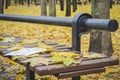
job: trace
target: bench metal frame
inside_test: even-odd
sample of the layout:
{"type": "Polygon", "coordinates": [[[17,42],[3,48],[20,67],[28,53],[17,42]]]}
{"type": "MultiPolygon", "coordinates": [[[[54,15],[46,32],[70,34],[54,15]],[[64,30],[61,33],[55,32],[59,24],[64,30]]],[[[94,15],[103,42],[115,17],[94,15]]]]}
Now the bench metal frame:
{"type": "MultiPolygon", "coordinates": [[[[118,28],[118,22],[116,20],[104,19],[92,19],[92,16],[90,14],[84,13],[80,13],[76,15],[73,19],[71,18],[60,18],[54,17],[38,16],[28,16],[18,15],[4,14],[0,14],[0,20],[11,21],[23,22],[36,23],[42,24],[55,25],[68,27],[72,27],[72,49],[73,51],[77,51],[81,52],[81,44],[80,42],[81,34],[87,33],[91,30],[89,29],[97,29],[110,31],[112,32],[117,30],[118,28]]],[[[26,80],[35,80],[35,72],[31,71],[29,67],[29,64],[27,64],[26,69],[27,74],[26,75],[26,80]]],[[[72,80],[80,80],[80,77],[78,76],[74,77],[72,77],[72,80]]]]}

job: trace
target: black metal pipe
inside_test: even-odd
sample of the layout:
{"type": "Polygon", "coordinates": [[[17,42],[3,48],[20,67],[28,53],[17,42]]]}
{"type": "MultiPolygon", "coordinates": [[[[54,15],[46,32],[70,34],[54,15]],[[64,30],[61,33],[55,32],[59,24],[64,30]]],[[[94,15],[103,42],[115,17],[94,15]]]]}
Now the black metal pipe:
{"type": "Polygon", "coordinates": [[[66,26],[71,27],[72,23],[72,19],[70,18],[60,18],[54,17],[40,16],[32,16],[18,15],[3,14],[5,15],[1,14],[0,14],[0,20],[11,21],[24,22],[35,23],[44,24],[55,25],[62,26],[66,26]]]}
{"type": "MultiPolygon", "coordinates": [[[[35,23],[44,24],[52,25],[65,26],[72,27],[72,25],[73,19],[69,18],[60,18],[54,17],[40,16],[30,16],[16,15],[4,14],[0,14],[0,20],[12,21],[25,22],[35,23]]],[[[79,26],[84,28],[95,29],[101,29],[111,31],[116,31],[118,27],[118,22],[116,20],[104,19],[93,19],[88,17],[84,15],[80,18],[82,19],[79,19],[77,23],[78,25],[79,26]]]]}
{"type": "Polygon", "coordinates": [[[87,27],[93,29],[101,29],[111,31],[116,31],[118,28],[118,22],[116,20],[104,19],[84,19],[84,22],[83,20],[81,24],[83,24],[83,27],[87,27]]]}

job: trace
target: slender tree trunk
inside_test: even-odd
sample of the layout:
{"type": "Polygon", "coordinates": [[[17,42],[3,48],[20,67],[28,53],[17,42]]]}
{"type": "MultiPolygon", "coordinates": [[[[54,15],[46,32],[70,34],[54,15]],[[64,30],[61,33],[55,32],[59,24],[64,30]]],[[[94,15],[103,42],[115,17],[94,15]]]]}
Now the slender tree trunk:
{"type": "Polygon", "coordinates": [[[110,0],[110,7],[112,10],[112,6],[113,0],[110,0]]]}
{"type": "Polygon", "coordinates": [[[70,16],[71,14],[71,3],[70,5],[71,0],[66,0],[66,16],[70,16]]]}
{"type": "Polygon", "coordinates": [[[76,0],[72,0],[73,7],[73,11],[74,13],[77,9],[77,1],[76,0]]]}
{"type": "Polygon", "coordinates": [[[16,6],[17,4],[17,0],[14,0],[15,4],[16,6]]]}
{"type": "Polygon", "coordinates": [[[9,0],[5,0],[5,9],[7,9],[9,4],[9,0]]]}
{"type": "Polygon", "coordinates": [[[24,5],[24,0],[20,1],[22,2],[22,5],[24,5]]]}
{"type": "Polygon", "coordinates": [[[64,11],[64,0],[60,0],[60,10],[63,11],[64,11]]]}
{"type": "Polygon", "coordinates": [[[30,1],[32,0],[28,0],[27,2],[28,4],[28,8],[30,5],[30,1]]]}
{"type": "Polygon", "coordinates": [[[46,0],[40,0],[41,10],[41,16],[47,16],[47,9],[46,4],[46,0]]]}
{"type": "MultiPolygon", "coordinates": [[[[93,30],[92,30],[90,34],[90,42],[89,51],[91,52],[95,52],[105,54],[109,56],[111,56],[113,52],[113,50],[111,38],[111,33],[107,31],[93,30]]],[[[110,16],[110,0],[92,0],[92,14],[94,18],[103,18],[103,19],[111,17],[110,16]]]]}
{"type": "Polygon", "coordinates": [[[4,13],[4,0],[0,0],[0,13],[4,13]]]}
{"type": "Polygon", "coordinates": [[[56,0],[49,0],[49,16],[56,16],[56,0]]]}

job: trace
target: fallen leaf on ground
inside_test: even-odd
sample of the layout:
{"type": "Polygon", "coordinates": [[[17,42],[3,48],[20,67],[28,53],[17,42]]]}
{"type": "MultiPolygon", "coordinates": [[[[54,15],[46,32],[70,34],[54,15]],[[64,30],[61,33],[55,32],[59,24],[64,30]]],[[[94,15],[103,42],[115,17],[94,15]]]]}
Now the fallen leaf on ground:
{"type": "Polygon", "coordinates": [[[20,74],[17,74],[16,76],[16,80],[24,80],[24,75],[20,74]]]}

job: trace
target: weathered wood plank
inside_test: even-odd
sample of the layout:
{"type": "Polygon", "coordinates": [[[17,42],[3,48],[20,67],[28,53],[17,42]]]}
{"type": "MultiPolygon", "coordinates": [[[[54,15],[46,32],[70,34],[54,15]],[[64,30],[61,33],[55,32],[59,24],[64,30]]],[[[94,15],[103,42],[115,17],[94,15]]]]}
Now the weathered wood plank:
{"type": "Polygon", "coordinates": [[[75,71],[79,70],[77,71],[88,69],[101,67],[115,65],[119,64],[119,62],[117,58],[104,58],[102,59],[96,59],[84,61],[83,61],[78,65],[74,65],[76,64],[69,66],[65,66],[61,64],[57,65],[57,64],[45,66],[37,67],[35,67],[35,72],[40,75],[42,76],[45,75],[49,75],[61,73],[64,72],[75,71]]]}
{"type": "Polygon", "coordinates": [[[93,69],[83,70],[71,72],[61,73],[58,74],[60,75],[56,75],[56,77],[61,78],[65,78],[78,76],[83,75],[97,73],[104,72],[105,70],[105,68],[97,68],[93,69]]]}

